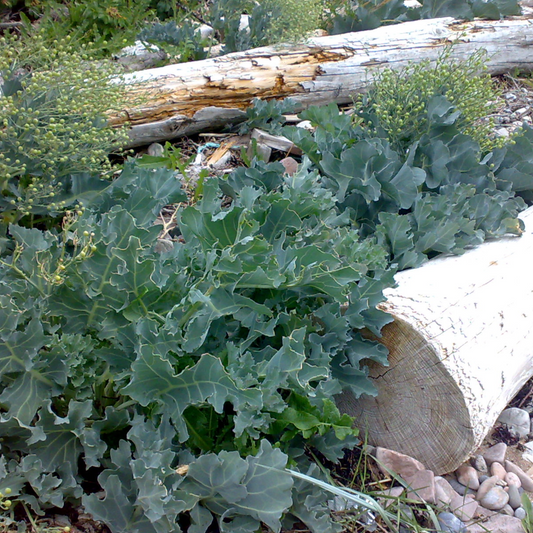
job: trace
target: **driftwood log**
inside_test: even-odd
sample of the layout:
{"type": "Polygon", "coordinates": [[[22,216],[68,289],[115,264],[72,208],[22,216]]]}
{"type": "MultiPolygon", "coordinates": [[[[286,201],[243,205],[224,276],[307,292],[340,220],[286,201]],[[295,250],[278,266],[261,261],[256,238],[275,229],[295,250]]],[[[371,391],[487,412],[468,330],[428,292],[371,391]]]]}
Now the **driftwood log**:
{"type": "Polygon", "coordinates": [[[146,103],[110,118],[111,124],[118,125],[128,122],[132,125],[129,146],[136,146],[217,128],[244,120],[244,111],[255,97],[266,99],[292,97],[303,107],[318,104],[351,102],[354,94],[363,90],[371,84],[377,72],[384,68],[402,69],[410,62],[437,59],[445,47],[453,43],[451,59],[465,59],[480,48],[488,52],[488,70],[492,75],[507,72],[516,67],[522,70],[533,70],[533,18],[523,16],[497,21],[483,21],[459,22],[451,18],[423,20],[382,27],[373,30],[311,39],[308,43],[287,48],[265,47],[205,60],[156,68],[125,75],[121,82],[131,85],[132,96],[141,96],[146,103]]]}
{"type": "Polygon", "coordinates": [[[388,368],[374,363],[370,365],[370,374],[378,391],[377,397],[363,397],[357,400],[352,395],[344,394],[337,399],[341,410],[355,416],[359,427],[367,431],[369,442],[411,455],[438,474],[453,471],[479,446],[507,404],[533,374],[533,276],[530,268],[533,263],[533,206],[519,216],[526,224],[526,232],[520,237],[509,237],[487,242],[461,256],[449,256],[433,259],[419,268],[398,273],[396,277],[397,287],[386,291],[387,301],[380,307],[394,316],[394,321],[383,329],[381,341],[390,351],[388,368]]]}

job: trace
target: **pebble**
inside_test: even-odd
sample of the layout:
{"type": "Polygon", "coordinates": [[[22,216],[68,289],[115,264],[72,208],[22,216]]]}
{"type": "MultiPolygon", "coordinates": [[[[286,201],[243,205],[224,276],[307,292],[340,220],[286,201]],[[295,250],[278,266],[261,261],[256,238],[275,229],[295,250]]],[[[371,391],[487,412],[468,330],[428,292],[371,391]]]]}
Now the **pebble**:
{"type": "Polygon", "coordinates": [[[526,512],[523,507],[518,507],[514,512],[514,516],[519,519],[522,520],[526,517],[526,512]]]}
{"type": "Polygon", "coordinates": [[[521,487],[521,483],[520,479],[517,474],[513,473],[514,472],[509,472],[505,474],[504,480],[508,486],[516,486],[517,488],[521,487]]]}
{"type": "Polygon", "coordinates": [[[496,533],[524,533],[524,529],[521,521],[514,517],[509,516],[496,513],[486,521],[481,523],[475,523],[469,526],[468,533],[485,533],[489,532],[496,533]]]}
{"type": "Polygon", "coordinates": [[[509,505],[514,509],[516,509],[521,506],[521,496],[519,491],[517,487],[512,485],[508,488],[509,501],[509,505]]]}
{"type": "Polygon", "coordinates": [[[487,475],[481,475],[479,478],[479,480],[480,484],[484,482],[485,480],[489,478],[489,476],[487,475]]]}
{"type": "Polygon", "coordinates": [[[396,501],[397,501],[399,497],[403,494],[404,490],[405,490],[403,486],[395,486],[388,489],[380,493],[385,497],[379,497],[379,501],[385,509],[390,505],[396,501]]]}
{"type": "Polygon", "coordinates": [[[455,479],[451,478],[446,478],[449,483],[456,492],[461,495],[469,494],[473,494],[476,492],[475,491],[471,489],[466,487],[460,483],[455,479]]]}
{"type": "Polygon", "coordinates": [[[458,518],[464,522],[468,522],[474,518],[478,509],[479,505],[472,495],[468,495],[464,497],[457,495],[451,500],[449,505],[450,509],[454,514],[458,518]]]}
{"type": "Polygon", "coordinates": [[[160,157],[164,155],[164,146],[159,143],[153,143],[151,144],[150,144],[147,150],[148,155],[155,157],[160,157]]]}
{"type": "Polygon", "coordinates": [[[508,472],[514,473],[519,477],[522,486],[525,490],[529,492],[533,492],[533,479],[522,470],[521,468],[507,460],[505,462],[505,467],[508,472]]]}
{"type": "Polygon", "coordinates": [[[438,521],[440,526],[443,533],[467,533],[467,529],[466,524],[459,519],[451,513],[447,512],[441,512],[438,516],[438,521]]]}
{"type": "Polygon", "coordinates": [[[492,476],[481,483],[476,496],[478,500],[481,500],[492,488],[496,486],[496,484],[499,480],[500,479],[496,476],[492,476]]]}
{"type": "Polygon", "coordinates": [[[448,505],[454,496],[459,495],[457,493],[446,479],[440,476],[435,476],[435,493],[437,502],[437,506],[439,503],[445,506],[448,505]]]}
{"type": "Polygon", "coordinates": [[[490,465],[494,462],[499,462],[501,465],[504,462],[507,449],[507,444],[501,442],[486,450],[483,456],[487,464],[490,465]]]}
{"type": "Polygon", "coordinates": [[[499,512],[506,515],[510,516],[514,516],[514,509],[508,504],[506,504],[499,512]]]}
{"type": "Polygon", "coordinates": [[[392,450],[380,447],[377,447],[375,454],[376,461],[383,474],[388,475],[392,472],[406,480],[412,477],[417,472],[425,469],[424,465],[417,460],[411,457],[392,450]]]}
{"type": "Polygon", "coordinates": [[[529,413],[521,408],[512,407],[504,410],[497,419],[497,422],[506,425],[510,432],[521,438],[525,437],[530,433],[531,427],[531,423],[529,413]]]}
{"type": "Polygon", "coordinates": [[[494,486],[482,496],[478,498],[479,503],[484,507],[490,510],[499,510],[506,506],[509,500],[509,495],[502,487],[498,486],[494,486]]]}
{"type": "MultiPolygon", "coordinates": [[[[287,157],[283,159],[279,162],[285,167],[285,172],[290,176],[296,173],[298,169],[298,165],[297,161],[293,158],[291,157],[287,157]]],[[[375,447],[374,450],[375,452],[375,447]]]]}
{"type": "Polygon", "coordinates": [[[479,488],[479,481],[477,472],[475,468],[469,465],[463,464],[456,471],[457,481],[466,487],[476,490],[479,488]]]}
{"type": "Polygon", "coordinates": [[[479,454],[475,454],[471,459],[471,465],[479,472],[483,474],[487,474],[488,470],[487,464],[483,456],[479,454]]]}
{"type": "Polygon", "coordinates": [[[492,476],[497,476],[499,479],[504,480],[507,473],[506,469],[503,466],[503,465],[498,462],[493,462],[490,467],[490,471],[492,476]]]}
{"type": "Polygon", "coordinates": [[[436,504],[435,487],[435,477],[433,471],[429,470],[420,470],[408,479],[410,489],[406,497],[413,500],[432,504],[436,504]]]}

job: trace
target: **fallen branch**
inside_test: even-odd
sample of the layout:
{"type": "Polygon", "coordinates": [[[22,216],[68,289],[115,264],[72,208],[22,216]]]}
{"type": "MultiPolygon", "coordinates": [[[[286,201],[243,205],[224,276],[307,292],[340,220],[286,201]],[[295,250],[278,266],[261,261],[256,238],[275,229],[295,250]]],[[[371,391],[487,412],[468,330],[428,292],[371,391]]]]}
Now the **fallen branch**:
{"type": "Polygon", "coordinates": [[[459,22],[451,18],[423,20],[382,27],[374,30],[312,39],[308,43],[287,48],[264,47],[210,59],[152,69],[125,75],[122,81],[130,85],[133,97],[141,95],[145,103],[111,119],[113,125],[132,123],[130,147],[192,134],[242,121],[245,117],[244,111],[255,97],[266,99],[292,97],[303,107],[333,102],[346,103],[352,101],[354,94],[363,90],[372,82],[377,72],[385,68],[402,69],[410,62],[435,61],[447,46],[454,44],[450,58],[456,60],[465,59],[480,48],[488,52],[488,71],[492,74],[500,74],[514,69],[533,70],[533,20],[528,17],[517,17],[510,19],[495,21],[476,20],[469,22],[459,22]]]}

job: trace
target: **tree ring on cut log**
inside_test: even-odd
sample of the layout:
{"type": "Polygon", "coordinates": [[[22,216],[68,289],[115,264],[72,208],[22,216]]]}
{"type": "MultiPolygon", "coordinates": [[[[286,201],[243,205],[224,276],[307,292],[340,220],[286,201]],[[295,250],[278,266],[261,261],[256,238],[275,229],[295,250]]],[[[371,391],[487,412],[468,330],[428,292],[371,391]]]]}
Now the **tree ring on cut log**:
{"type": "Polygon", "coordinates": [[[367,437],[370,444],[374,443],[406,454],[430,464],[432,469],[440,473],[447,473],[449,466],[462,461],[472,448],[474,439],[466,405],[464,395],[441,361],[430,341],[403,320],[395,318],[394,322],[383,327],[381,341],[389,350],[389,368],[374,362],[368,362],[369,376],[373,380],[378,392],[376,397],[364,395],[356,400],[351,393],[345,392],[336,398],[339,409],[355,417],[357,427],[361,429],[362,437],[367,437]],[[422,442],[428,433],[433,435],[431,451],[427,449],[427,443],[422,442]],[[457,444],[450,450],[450,441],[457,444]]]}

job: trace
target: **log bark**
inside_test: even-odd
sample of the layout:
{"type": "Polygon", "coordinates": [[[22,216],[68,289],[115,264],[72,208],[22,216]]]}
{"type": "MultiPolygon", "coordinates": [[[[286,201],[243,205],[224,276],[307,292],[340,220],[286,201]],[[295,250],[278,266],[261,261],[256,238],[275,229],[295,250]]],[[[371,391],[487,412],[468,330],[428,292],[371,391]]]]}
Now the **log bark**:
{"type": "Polygon", "coordinates": [[[517,67],[523,70],[533,70],[533,24],[528,15],[499,21],[476,20],[469,22],[460,22],[451,18],[423,20],[382,27],[373,30],[311,39],[304,44],[287,48],[265,47],[205,60],[156,68],[125,75],[121,81],[130,86],[132,96],[141,96],[145,103],[110,118],[111,124],[118,125],[128,122],[132,125],[130,147],[195,133],[244,120],[244,111],[255,97],[266,99],[292,97],[303,107],[334,102],[341,104],[351,102],[355,93],[362,91],[371,84],[377,72],[385,68],[402,69],[410,62],[426,60],[435,61],[446,46],[454,43],[451,55],[452,59],[465,59],[481,48],[488,51],[488,69],[491,74],[507,72],[517,67]]]}
{"type": "Polygon", "coordinates": [[[414,457],[439,474],[453,471],[473,453],[493,426],[502,410],[533,374],[533,277],[530,270],[533,260],[533,206],[520,215],[526,224],[526,232],[520,237],[509,237],[485,243],[459,257],[444,257],[433,259],[419,268],[398,273],[396,277],[398,287],[386,291],[387,300],[381,307],[393,315],[395,321],[385,327],[381,341],[390,351],[388,368],[374,363],[368,366],[378,392],[376,397],[362,397],[356,400],[351,394],[344,394],[338,398],[339,409],[356,417],[358,427],[367,432],[370,443],[393,449],[414,457]]]}

